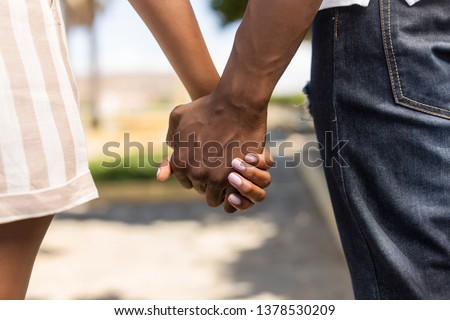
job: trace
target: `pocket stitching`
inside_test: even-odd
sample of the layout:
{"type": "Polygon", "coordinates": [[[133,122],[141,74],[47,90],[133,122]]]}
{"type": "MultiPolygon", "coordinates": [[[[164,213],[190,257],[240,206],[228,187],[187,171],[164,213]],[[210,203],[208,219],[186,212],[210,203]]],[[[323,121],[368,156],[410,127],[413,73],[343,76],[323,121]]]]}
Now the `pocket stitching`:
{"type": "Polygon", "coordinates": [[[339,35],[339,8],[336,8],[335,13],[335,18],[334,35],[336,40],[338,39],[339,35]]]}
{"type": "MultiPolygon", "coordinates": [[[[385,22],[384,5],[385,0],[381,0],[380,3],[381,4],[380,11],[382,21],[383,37],[384,42],[387,61],[389,72],[396,102],[399,103],[401,102],[398,96],[397,89],[397,85],[396,85],[389,51],[392,51],[392,58],[394,62],[395,67],[395,71],[398,84],[398,88],[400,92],[400,98],[406,100],[407,100],[422,106],[438,110],[450,114],[450,111],[439,107],[419,102],[404,95],[402,87],[394,48],[392,39],[391,24],[391,0],[388,0],[388,9],[388,30],[390,46],[390,50],[387,44],[385,22]]],[[[401,104],[414,109],[430,113],[447,118],[450,118],[450,116],[444,115],[440,113],[433,112],[429,110],[424,110],[406,103],[402,102],[401,104]]]]}
{"type": "Polygon", "coordinates": [[[394,79],[392,71],[392,67],[390,61],[390,55],[389,50],[387,44],[386,34],[385,27],[385,23],[384,4],[384,0],[380,0],[380,11],[382,22],[382,27],[383,39],[387,61],[389,72],[391,84],[394,92],[394,96],[396,101],[398,100],[398,96],[396,87],[394,81],[394,79]]]}

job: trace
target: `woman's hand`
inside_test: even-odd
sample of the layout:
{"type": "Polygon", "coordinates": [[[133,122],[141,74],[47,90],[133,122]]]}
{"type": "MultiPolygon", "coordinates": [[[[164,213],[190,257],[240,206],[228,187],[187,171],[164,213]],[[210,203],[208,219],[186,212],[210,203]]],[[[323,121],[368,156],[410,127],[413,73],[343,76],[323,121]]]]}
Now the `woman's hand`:
{"type": "MultiPolygon", "coordinates": [[[[228,176],[228,180],[237,192],[233,192],[225,199],[224,206],[224,210],[229,213],[233,213],[237,210],[242,211],[246,210],[252,207],[256,203],[265,200],[266,193],[264,189],[270,185],[272,179],[268,169],[273,166],[273,161],[271,156],[267,151],[263,154],[249,154],[245,156],[244,160],[237,158],[232,161],[232,165],[235,171],[228,176]]],[[[165,181],[173,174],[170,166],[170,157],[161,162],[157,175],[157,181],[165,181]]]]}
{"type": "Polygon", "coordinates": [[[237,171],[229,174],[228,179],[230,183],[239,193],[231,193],[226,200],[231,206],[240,211],[248,209],[256,203],[261,202],[265,199],[266,193],[264,189],[270,185],[271,181],[271,176],[268,170],[273,165],[273,161],[270,155],[266,156],[266,152],[265,154],[249,154],[245,156],[244,160],[237,158],[233,159],[232,164],[233,168],[237,171]]]}

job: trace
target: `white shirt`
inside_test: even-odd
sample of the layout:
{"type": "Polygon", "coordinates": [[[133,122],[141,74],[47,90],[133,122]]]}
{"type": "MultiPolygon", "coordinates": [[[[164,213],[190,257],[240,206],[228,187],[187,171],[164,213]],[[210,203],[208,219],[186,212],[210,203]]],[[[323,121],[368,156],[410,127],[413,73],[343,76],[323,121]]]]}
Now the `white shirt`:
{"type": "MultiPolygon", "coordinates": [[[[371,0],[323,0],[323,2],[320,8],[320,10],[321,10],[334,7],[340,7],[354,5],[358,5],[362,6],[367,7],[370,1],[371,0]]],[[[411,6],[421,0],[404,0],[411,6]]]]}

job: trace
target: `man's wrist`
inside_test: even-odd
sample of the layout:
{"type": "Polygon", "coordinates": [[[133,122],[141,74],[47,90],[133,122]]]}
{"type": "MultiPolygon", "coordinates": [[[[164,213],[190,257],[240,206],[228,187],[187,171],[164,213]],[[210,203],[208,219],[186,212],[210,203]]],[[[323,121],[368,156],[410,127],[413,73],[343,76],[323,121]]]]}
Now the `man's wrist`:
{"type": "Polygon", "coordinates": [[[248,65],[241,63],[232,57],[229,61],[221,79],[215,91],[221,100],[226,100],[228,105],[246,109],[245,111],[250,113],[257,112],[267,111],[267,107],[273,90],[273,85],[270,76],[250,70],[248,65]]]}

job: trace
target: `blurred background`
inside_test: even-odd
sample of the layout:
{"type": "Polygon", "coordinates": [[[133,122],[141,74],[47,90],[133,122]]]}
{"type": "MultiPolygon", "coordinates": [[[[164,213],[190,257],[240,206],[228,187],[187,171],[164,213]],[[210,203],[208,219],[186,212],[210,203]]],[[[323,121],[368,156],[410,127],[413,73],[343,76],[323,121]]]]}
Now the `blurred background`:
{"type": "MultiPolygon", "coordinates": [[[[90,155],[90,166],[100,192],[100,199],[59,215],[51,226],[36,263],[28,294],[30,299],[349,299],[353,297],[347,269],[340,245],[321,168],[309,168],[302,164],[287,167],[284,161],[304,155],[303,145],[314,140],[314,130],[302,89],[309,79],[311,54],[310,40],[306,39],[277,86],[269,107],[269,130],[273,141],[290,144],[279,152],[273,150],[277,166],[271,171],[273,178],[266,200],[245,213],[227,215],[220,208],[210,209],[194,191],[182,189],[174,180],[158,184],[155,179],[156,167],[149,162],[161,160],[169,113],[174,106],[189,102],[189,97],[149,31],[128,2],[123,0],[62,0],[72,64],[79,85],[82,116],[90,155]],[[116,151],[126,156],[129,167],[105,168],[101,162],[114,160],[104,154],[104,146],[109,142],[121,143],[116,151]],[[131,148],[129,155],[123,147],[125,138],[145,146],[146,164],[140,167],[137,147],[131,148]]],[[[216,67],[221,72],[226,64],[238,25],[246,4],[243,0],[198,0],[191,2],[216,67]]]]}

